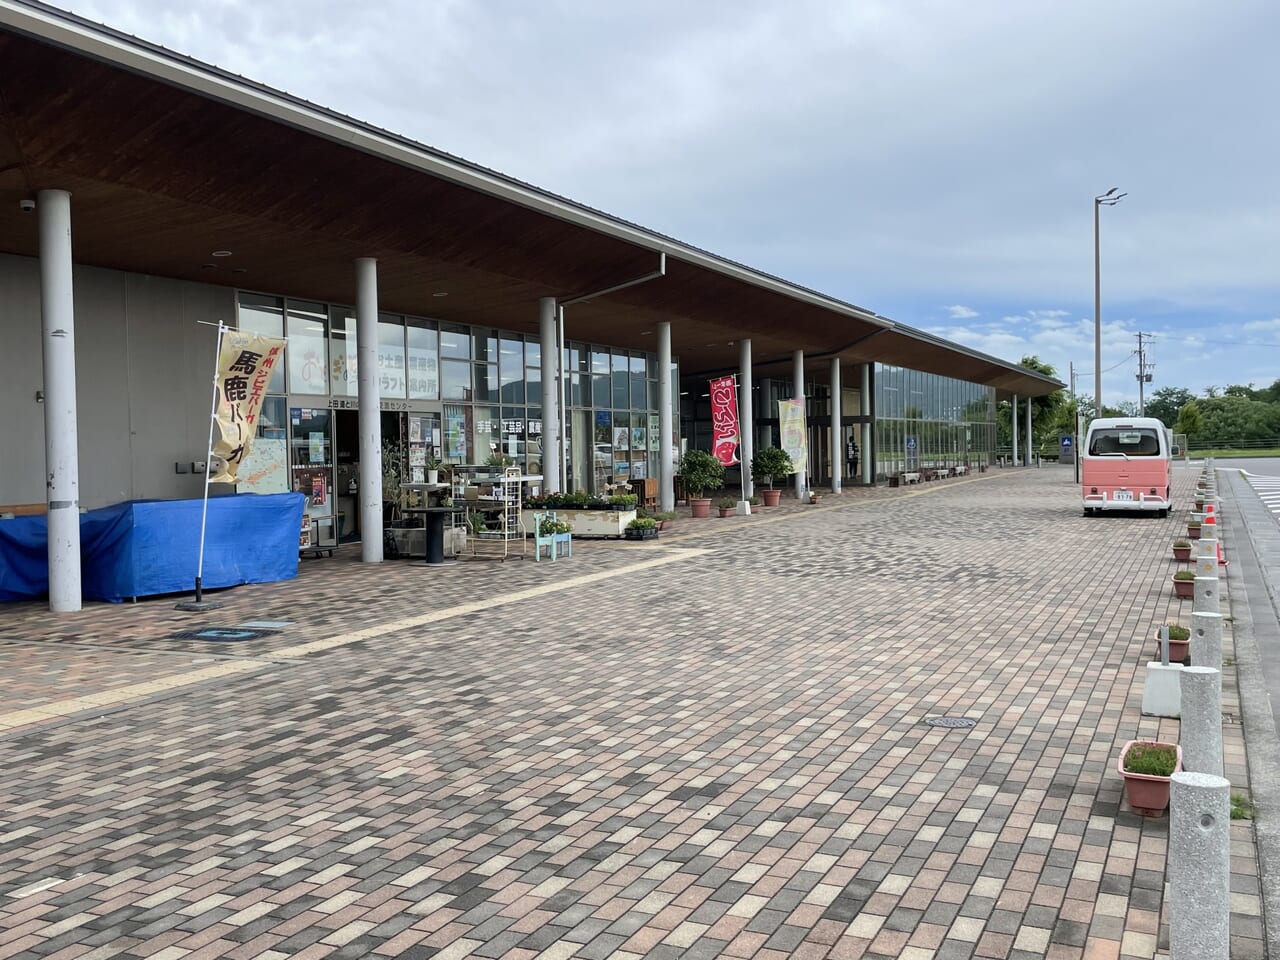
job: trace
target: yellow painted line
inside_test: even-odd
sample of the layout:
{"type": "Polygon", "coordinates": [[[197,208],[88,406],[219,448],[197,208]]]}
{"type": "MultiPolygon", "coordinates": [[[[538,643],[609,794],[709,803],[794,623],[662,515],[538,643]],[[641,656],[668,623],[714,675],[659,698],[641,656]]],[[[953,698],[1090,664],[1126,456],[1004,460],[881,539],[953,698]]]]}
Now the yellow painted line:
{"type": "Polygon", "coordinates": [[[478,601],[461,604],[270,652],[270,660],[243,658],[227,660],[197,670],[171,675],[78,697],[55,701],[0,714],[0,732],[28,725],[120,705],[207,681],[270,667],[277,661],[298,659],[311,654],[413,628],[545,596],[706,555],[706,550],[683,548],[633,564],[556,581],[478,601]]]}

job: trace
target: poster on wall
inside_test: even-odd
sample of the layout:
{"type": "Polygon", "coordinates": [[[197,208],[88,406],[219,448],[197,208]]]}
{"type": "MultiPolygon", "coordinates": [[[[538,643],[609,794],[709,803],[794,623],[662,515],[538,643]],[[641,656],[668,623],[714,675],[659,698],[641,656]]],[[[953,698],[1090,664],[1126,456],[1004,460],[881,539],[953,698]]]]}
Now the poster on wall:
{"type": "Polygon", "coordinates": [[[797,473],[807,473],[808,454],[804,399],[778,400],[780,438],[780,446],[792,461],[797,473]]]}
{"type": "Polygon", "coordinates": [[[326,501],[326,483],[323,476],[313,476],[311,479],[311,501],[312,505],[323,505],[326,501]]]}
{"type": "Polygon", "coordinates": [[[325,436],[323,432],[313,431],[308,434],[309,463],[325,463],[325,455],[324,445],[325,436]]]}
{"type": "Polygon", "coordinates": [[[712,454],[725,466],[738,464],[739,428],[737,402],[737,389],[735,377],[727,376],[710,381],[711,414],[713,431],[712,454]]]}
{"type": "Polygon", "coordinates": [[[285,340],[220,328],[220,346],[215,376],[216,404],[214,439],[210,452],[210,482],[235,483],[240,465],[249,454],[258,429],[258,418],[273,371],[282,356],[285,340]]]}
{"type": "Polygon", "coordinates": [[[631,449],[634,451],[647,451],[647,429],[643,426],[633,426],[631,437],[631,449]]]}
{"type": "Polygon", "coordinates": [[[465,411],[461,405],[445,405],[444,412],[444,446],[445,458],[452,462],[467,463],[467,437],[465,411]]]}

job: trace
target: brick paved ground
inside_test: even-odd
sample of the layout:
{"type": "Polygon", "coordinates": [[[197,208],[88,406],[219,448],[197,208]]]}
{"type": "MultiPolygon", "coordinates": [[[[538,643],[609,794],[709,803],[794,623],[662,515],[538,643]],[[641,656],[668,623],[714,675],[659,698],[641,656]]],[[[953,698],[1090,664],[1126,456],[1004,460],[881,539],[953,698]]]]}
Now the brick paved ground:
{"type": "MultiPolygon", "coordinates": [[[[1164,950],[1166,820],[1141,820],[1125,808],[1114,766],[1119,744],[1135,736],[1177,737],[1177,722],[1140,717],[1141,679],[1155,624],[1190,615],[1168,584],[1178,520],[1083,519],[1066,471],[1046,468],[895,490],[862,491],[759,517],[681,523],[679,535],[650,544],[576,544],[572,561],[461,564],[438,571],[391,564],[375,571],[341,560],[308,562],[298,582],[233,590],[225,611],[194,621],[163,602],[101,608],[54,620],[35,605],[5,609],[0,669],[16,691],[0,710],[0,957],[708,957],[1151,957],[1164,950]],[[243,645],[165,639],[195,622],[229,626],[250,619],[286,619],[294,625],[243,645]],[[933,714],[974,718],[973,730],[937,730],[920,722],[933,714]]],[[[1233,958],[1263,956],[1256,860],[1249,824],[1233,825],[1233,958]]],[[[1244,785],[1244,755],[1238,725],[1226,725],[1228,776],[1244,785]]],[[[1238,717],[1233,670],[1226,670],[1223,711],[1238,717]]]]}

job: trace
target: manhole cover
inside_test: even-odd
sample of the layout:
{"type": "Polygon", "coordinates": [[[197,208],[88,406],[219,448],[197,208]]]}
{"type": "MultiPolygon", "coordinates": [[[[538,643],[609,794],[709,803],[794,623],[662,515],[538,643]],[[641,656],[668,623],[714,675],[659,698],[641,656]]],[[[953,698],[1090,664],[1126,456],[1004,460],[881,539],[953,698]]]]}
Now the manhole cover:
{"type": "Polygon", "coordinates": [[[193,630],[184,631],[169,635],[168,639],[175,640],[192,640],[214,642],[240,642],[268,636],[279,631],[269,629],[238,627],[210,627],[193,630]]]}
{"type": "Polygon", "coordinates": [[[927,725],[943,728],[952,729],[970,728],[976,726],[976,720],[970,718],[960,717],[937,716],[926,718],[923,722],[927,725]]]}

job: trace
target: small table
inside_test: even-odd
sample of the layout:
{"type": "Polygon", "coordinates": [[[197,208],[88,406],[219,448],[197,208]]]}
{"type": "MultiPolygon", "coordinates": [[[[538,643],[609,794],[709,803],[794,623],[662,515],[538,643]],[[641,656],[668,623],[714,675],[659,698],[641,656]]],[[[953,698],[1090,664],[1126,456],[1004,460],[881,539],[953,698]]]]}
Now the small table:
{"type": "Polygon", "coordinates": [[[406,508],[403,512],[411,514],[424,514],[424,554],[423,563],[434,566],[445,564],[443,538],[446,516],[460,512],[465,508],[457,506],[442,507],[431,507],[406,508]]]}

